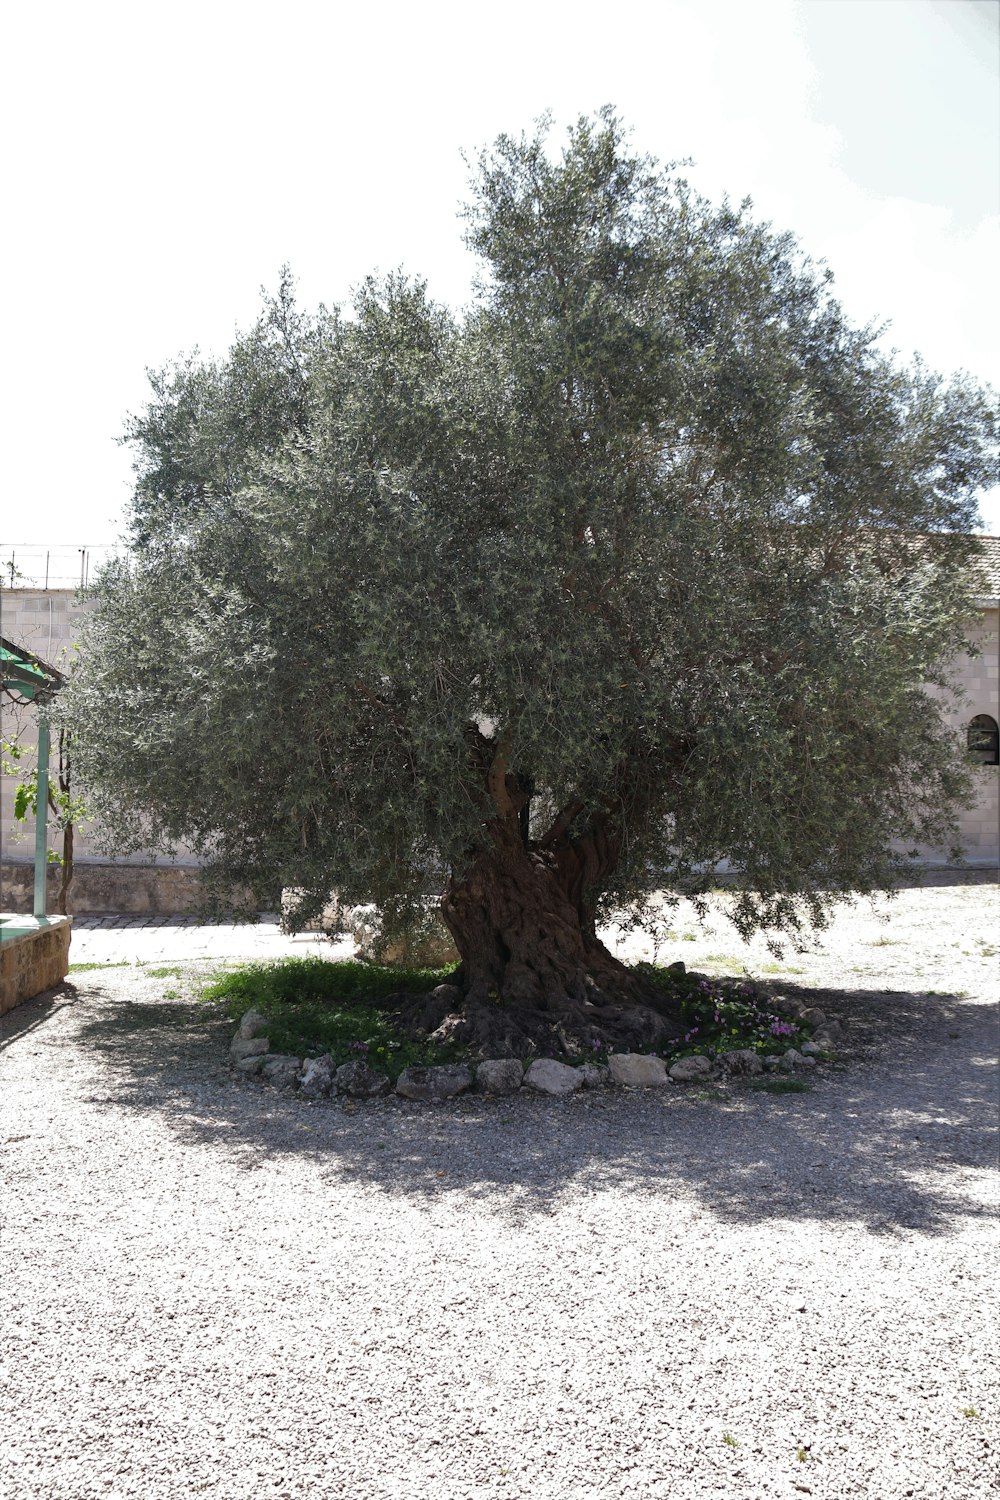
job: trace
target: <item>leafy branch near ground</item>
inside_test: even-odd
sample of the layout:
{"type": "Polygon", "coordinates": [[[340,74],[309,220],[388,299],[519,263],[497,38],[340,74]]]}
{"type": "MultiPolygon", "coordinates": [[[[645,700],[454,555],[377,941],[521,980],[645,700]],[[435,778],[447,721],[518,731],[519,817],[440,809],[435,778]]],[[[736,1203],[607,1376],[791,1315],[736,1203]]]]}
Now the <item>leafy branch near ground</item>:
{"type": "MultiPolygon", "coordinates": [[[[406,1066],[478,1059],[484,1052],[457,1033],[445,1040],[433,1039],[445,1012],[428,1005],[431,990],[454,981],[455,970],[381,968],[367,964],[306,958],[245,966],[216,976],[202,988],[203,1000],[222,1003],[234,1022],[253,1007],[261,1011],[268,1023],[265,1031],[275,1051],[306,1057],[329,1053],[337,1065],[360,1058],[394,1078],[406,1066]]],[[[774,1012],[767,991],[749,980],[712,980],[672,967],[641,965],[637,969],[685,1018],[689,1029],[676,1041],[645,1049],[669,1061],[695,1053],[711,1058],[738,1048],[775,1055],[808,1036],[809,1030],[774,1012]]],[[[553,1056],[569,1063],[606,1062],[610,1051],[597,1029],[588,1043],[574,1049],[550,1019],[538,1028],[523,1056],[553,1056]]]]}

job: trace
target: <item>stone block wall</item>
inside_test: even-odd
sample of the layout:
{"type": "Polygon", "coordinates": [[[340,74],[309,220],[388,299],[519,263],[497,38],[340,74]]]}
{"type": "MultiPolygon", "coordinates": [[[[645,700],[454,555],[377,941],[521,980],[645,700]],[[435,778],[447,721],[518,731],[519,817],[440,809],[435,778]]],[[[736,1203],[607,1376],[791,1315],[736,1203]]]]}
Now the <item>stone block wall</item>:
{"type": "MultiPolygon", "coordinates": [[[[202,899],[198,877],[198,867],[193,865],[136,863],[85,860],[74,862],[74,875],[67,902],[70,913],[178,914],[196,912],[202,899]]],[[[0,866],[0,910],[16,913],[29,913],[33,910],[34,865],[24,860],[4,860],[0,866]]],[[[60,870],[51,866],[47,873],[47,908],[50,913],[54,911],[60,883],[60,870]]]]}
{"type": "Polygon", "coordinates": [[[9,924],[0,929],[0,1015],[62,982],[68,971],[71,930],[71,918],[55,917],[38,922],[28,919],[11,932],[9,924]]]}
{"type": "MultiPolygon", "coordinates": [[[[970,632],[970,638],[979,649],[978,656],[961,658],[957,664],[957,679],[965,695],[965,702],[949,716],[961,733],[974,716],[985,714],[1000,722],[1000,610],[993,605],[984,609],[981,618],[970,632]]],[[[961,838],[966,857],[972,864],[1000,866],[1000,766],[983,766],[976,770],[976,779],[980,789],[975,806],[963,814],[960,820],[961,838]]]]}

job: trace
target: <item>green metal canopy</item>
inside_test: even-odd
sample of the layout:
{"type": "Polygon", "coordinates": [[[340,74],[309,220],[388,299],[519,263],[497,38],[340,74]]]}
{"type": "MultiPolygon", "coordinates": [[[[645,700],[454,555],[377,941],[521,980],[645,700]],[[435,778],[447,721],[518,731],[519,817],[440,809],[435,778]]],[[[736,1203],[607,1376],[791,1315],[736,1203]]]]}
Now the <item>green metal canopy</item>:
{"type": "Polygon", "coordinates": [[[17,696],[41,702],[46,701],[65,683],[65,675],[23,648],[0,636],[0,673],[3,688],[17,696]]]}
{"type": "Polygon", "coordinates": [[[19,645],[0,636],[0,688],[13,696],[34,702],[38,705],[37,785],[35,824],[34,897],[34,917],[45,918],[47,850],[46,830],[48,801],[49,728],[45,708],[66,680],[65,675],[19,645]]]}

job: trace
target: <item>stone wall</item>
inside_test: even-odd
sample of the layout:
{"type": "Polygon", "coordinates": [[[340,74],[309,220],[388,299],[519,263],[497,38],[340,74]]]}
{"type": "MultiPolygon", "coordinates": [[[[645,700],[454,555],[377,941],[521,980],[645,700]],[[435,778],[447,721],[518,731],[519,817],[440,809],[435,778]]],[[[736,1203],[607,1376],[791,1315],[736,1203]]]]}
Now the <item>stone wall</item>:
{"type": "Polygon", "coordinates": [[[68,972],[71,919],[63,917],[41,919],[25,918],[12,927],[9,917],[0,928],[0,1015],[62,982],[68,972]]]}
{"type": "MultiPolygon", "coordinates": [[[[85,861],[76,863],[67,905],[71,913],[102,913],[165,914],[195,912],[202,898],[196,866],[85,861]]],[[[0,908],[7,912],[30,913],[33,908],[34,871],[33,863],[5,860],[0,867],[0,908]]],[[[49,867],[47,883],[47,909],[54,911],[60,883],[60,872],[57,867],[49,867]]]]}
{"type": "MultiPolygon", "coordinates": [[[[970,635],[982,654],[962,661],[959,674],[967,699],[959,718],[963,728],[976,715],[987,714],[1000,723],[1000,610],[993,607],[984,610],[981,621],[970,635]]],[[[970,862],[1000,865],[1000,766],[984,766],[976,773],[981,790],[975,807],[963,815],[961,826],[963,847],[970,862]]]]}
{"type": "MultiPolygon", "coordinates": [[[[1000,722],[1000,612],[994,603],[985,607],[980,618],[969,631],[969,638],[980,653],[973,657],[961,656],[955,664],[955,680],[964,695],[964,701],[949,712],[949,719],[962,736],[969,723],[976,715],[987,714],[1000,722]]],[[[975,772],[979,790],[975,805],[961,815],[959,822],[961,844],[967,861],[977,867],[1000,867],[1000,766],[980,766],[975,772]]],[[[945,851],[926,848],[919,851],[925,862],[938,863],[945,859],[945,851]]]]}

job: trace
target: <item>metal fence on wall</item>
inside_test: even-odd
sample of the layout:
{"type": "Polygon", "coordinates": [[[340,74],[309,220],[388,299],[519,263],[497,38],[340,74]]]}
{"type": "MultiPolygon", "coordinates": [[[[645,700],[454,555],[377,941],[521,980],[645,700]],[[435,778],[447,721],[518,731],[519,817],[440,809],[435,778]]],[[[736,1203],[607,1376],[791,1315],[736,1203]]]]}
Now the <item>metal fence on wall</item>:
{"type": "Polygon", "coordinates": [[[102,564],[121,549],[118,544],[110,543],[52,545],[23,543],[5,543],[0,546],[0,587],[14,589],[68,589],[85,588],[93,579],[102,564]]]}

